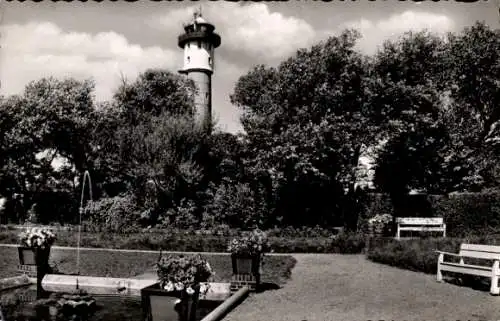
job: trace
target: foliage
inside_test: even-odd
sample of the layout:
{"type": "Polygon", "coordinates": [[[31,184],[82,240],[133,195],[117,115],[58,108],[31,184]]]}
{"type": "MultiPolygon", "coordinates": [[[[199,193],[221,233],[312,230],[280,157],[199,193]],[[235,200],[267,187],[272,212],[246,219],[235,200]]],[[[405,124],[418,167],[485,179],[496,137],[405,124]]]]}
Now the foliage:
{"type": "Polygon", "coordinates": [[[388,214],[378,214],[368,220],[368,223],[369,233],[373,234],[377,234],[385,236],[391,236],[392,231],[393,219],[392,215],[388,214]]]}
{"type": "Polygon", "coordinates": [[[443,80],[443,66],[446,58],[445,44],[441,38],[427,32],[407,33],[397,40],[385,43],[381,50],[374,57],[372,65],[374,76],[372,85],[376,92],[370,98],[375,119],[386,124],[381,124],[387,142],[378,158],[375,179],[375,183],[382,191],[390,193],[396,206],[402,197],[413,189],[423,189],[431,193],[445,193],[453,187],[453,182],[448,182],[452,177],[444,166],[449,165],[445,162],[447,142],[447,131],[440,118],[443,102],[443,94],[448,84],[443,80]]]}
{"type": "Polygon", "coordinates": [[[197,286],[201,286],[201,283],[205,283],[204,289],[200,289],[201,294],[205,294],[208,289],[208,281],[214,273],[209,263],[200,255],[184,257],[186,256],[175,256],[169,255],[160,257],[157,264],[157,270],[161,288],[163,288],[168,291],[186,291],[187,295],[192,295],[195,291],[193,288],[197,286]]]}
{"type": "Polygon", "coordinates": [[[114,95],[114,99],[124,112],[126,118],[126,122],[134,126],[147,121],[151,117],[158,117],[167,113],[171,116],[186,115],[193,115],[194,97],[195,88],[193,82],[186,79],[167,70],[155,69],[149,69],[139,75],[137,79],[132,83],[122,78],[122,84],[117,90],[114,95]]]}
{"type": "MultiPolygon", "coordinates": [[[[132,83],[124,79],[110,102],[94,103],[94,83],[89,80],[43,78],[28,84],[22,94],[0,98],[0,195],[6,199],[2,223],[26,221],[29,212],[41,223],[76,223],[78,205],[76,199],[84,170],[91,172],[94,200],[102,199],[102,204],[92,209],[96,224],[112,231],[136,223],[169,227],[212,229],[221,224],[234,228],[259,226],[266,229],[286,226],[312,228],[316,226],[343,226],[348,230],[361,229],[374,214],[404,212],[407,192],[416,189],[443,195],[457,191],[477,191],[498,187],[500,168],[497,161],[499,149],[498,79],[500,47],[500,33],[480,22],[444,38],[426,32],[407,33],[398,39],[386,42],[374,56],[366,57],[356,50],[359,33],[349,30],[306,49],[301,49],[275,67],[259,65],[238,79],[230,99],[242,112],[243,135],[216,132],[208,136],[193,123],[194,83],[166,70],[152,69],[144,71],[132,83]],[[375,183],[379,191],[390,195],[394,206],[369,201],[371,196],[356,188],[356,171],[362,148],[384,142],[377,160],[375,183]],[[52,166],[57,159],[65,164],[58,170],[52,166]],[[112,202],[123,203],[118,209],[110,210],[112,202]],[[133,194],[133,200],[121,200],[124,194],[133,194]]],[[[439,199],[431,210],[444,216],[452,234],[491,226],[491,230],[498,228],[496,197],[485,196],[485,200],[439,199]]],[[[328,237],[328,227],[326,232],[289,231],[302,236],[310,233],[328,237]]]]}
{"type": "MultiPolygon", "coordinates": [[[[187,230],[168,230],[149,232],[140,230],[133,233],[121,233],[86,231],[81,232],[81,247],[96,248],[150,250],[157,251],[161,249],[168,251],[191,252],[227,252],[228,245],[234,237],[242,235],[237,231],[228,232],[223,235],[210,231],[203,233],[203,229],[199,231],[187,230]]],[[[269,236],[268,240],[274,253],[361,253],[364,247],[364,234],[341,233],[335,236],[331,235],[327,237],[295,235],[269,236]]],[[[75,231],[59,231],[58,236],[58,245],[76,247],[77,243],[75,236],[75,231]]],[[[18,241],[17,231],[0,231],[0,243],[7,244],[12,244],[18,241]]]]}
{"type": "Polygon", "coordinates": [[[256,229],[252,231],[252,232],[237,238],[233,238],[229,244],[227,249],[231,254],[250,256],[260,255],[266,252],[269,252],[271,248],[266,233],[260,230],[256,229]]]}
{"type": "Polygon", "coordinates": [[[113,232],[125,232],[139,223],[139,212],[137,207],[137,203],[133,196],[129,195],[122,195],[109,198],[102,198],[97,201],[89,201],[86,206],[83,219],[87,221],[99,230],[104,229],[102,230],[113,232]]]}
{"type": "Polygon", "coordinates": [[[231,227],[249,227],[263,225],[266,214],[265,204],[259,198],[256,191],[251,188],[249,184],[228,182],[226,181],[217,186],[213,197],[213,201],[206,206],[205,221],[206,224],[214,225],[216,223],[224,223],[231,227]]]}
{"type": "MultiPolygon", "coordinates": [[[[1,144],[2,158],[0,162],[0,194],[7,198],[7,211],[10,219],[15,222],[25,220],[27,211],[36,203],[40,201],[40,195],[54,192],[67,195],[61,198],[65,199],[74,192],[73,178],[89,164],[86,153],[89,142],[87,132],[90,122],[87,116],[93,109],[93,100],[92,93],[94,86],[91,81],[78,81],[71,79],[57,80],[53,78],[44,78],[27,85],[23,94],[1,100],[1,129],[2,135],[1,144]],[[68,162],[56,171],[51,164],[58,158],[68,162]]],[[[46,213],[35,213],[43,220],[47,220],[46,213]]],[[[59,218],[49,218],[54,220],[59,218]]]]}
{"type": "Polygon", "coordinates": [[[51,231],[47,229],[39,228],[32,228],[25,231],[20,234],[19,237],[21,245],[29,247],[33,249],[43,249],[50,248],[56,240],[56,235],[51,231]]]}
{"type": "Polygon", "coordinates": [[[197,210],[196,205],[194,202],[195,201],[183,199],[178,206],[175,206],[166,211],[166,215],[162,218],[162,222],[159,227],[174,227],[183,229],[194,228],[199,224],[199,220],[196,214],[197,210]]]}
{"type": "Polygon", "coordinates": [[[267,205],[275,219],[269,220],[269,224],[303,225],[332,224],[331,212],[339,212],[340,202],[344,193],[344,189],[353,183],[352,174],[357,162],[360,146],[369,134],[369,126],[363,112],[364,78],[366,74],[366,61],[354,48],[359,33],[347,31],[338,37],[332,37],[308,50],[300,50],[292,57],[283,62],[275,69],[259,65],[238,80],[230,100],[244,111],[242,121],[246,134],[244,138],[246,145],[245,168],[249,176],[255,180],[263,183],[267,191],[267,205]]]}
{"type": "Polygon", "coordinates": [[[330,243],[325,253],[357,254],[362,253],[365,248],[365,235],[358,233],[346,232],[348,233],[341,233],[331,238],[330,243]]]}
{"type": "Polygon", "coordinates": [[[392,114],[389,125],[397,124],[395,133],[382,156],[377,174],[377,184],[395,198],[411,189],[423,189],[430,193],[444,194],[455,191],[479,191],[485,187],[493,187],[497,185],[497,140],[496,125],[499,115],[497,111],[498,90],[497,81],[498,67],[498,50],[500,46],[500,33],[481,23],[477,23],[457,34],[450,34],[446,40],[440,39],[427,33],[409,34],[404,38],[385,46],[376,59],[375,66],[383,65],[380,75],[390,74],[390,81],[383,81],[377,99],[388,102],[388,98],[396,104],[406,108],[403,114],[392,114]],[[406,88],[402,101],[395,100],[391,89],[395,87],[406,88]],[[392,66],[390,71],[384,66],[392,66]],[[398,81],[394,86],[390,82],[398,81]]]}
{"type": "Polygon", "coordinates": [[[498,185],[498,166],[496,161],[498,154],[498,121],[500,120],[498,76],[500,65],[499,61],[500,49],[500,30],[493,30],[484,23],[478,22],[472,26],[466,28],[460,33],[450,35],[447,56],[446,72],[450,83],[450,101],[448,123],[454,153],[453,157],[457,163],[457,170],[465,173],[465,180],[459,188],[475,191],[482,187],[493,187],[498,185]]]}
{"type": "Polygon", "coordinates": [[[447,227],[447,234],[454,236],[463,236],[472,233],[487,235],[500,232],[500,194],[497,190],[483,193],[470,193],[452,194],[442,198],[433,204],[435,215],[443,217],[447,227]]]}

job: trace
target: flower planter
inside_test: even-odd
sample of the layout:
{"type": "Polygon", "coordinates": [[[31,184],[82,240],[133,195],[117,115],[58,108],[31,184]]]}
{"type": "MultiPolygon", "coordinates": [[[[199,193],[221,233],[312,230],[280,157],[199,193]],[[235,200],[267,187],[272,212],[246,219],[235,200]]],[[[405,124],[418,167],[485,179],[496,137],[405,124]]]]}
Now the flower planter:
{"type": "Polygon", "coordinates": [[[200,288],[196,286],[194,295],[189,295],[184,291],[168,291],[161,288],[159,282],[141,290],[141,297],[143,313],[143,320],[148,321],[173,321],[177,320],[182,321],[196,321],[196,312],[199,299],[200,288]],[[180,303],[176,303],[180,299],[180,303]]]}
{"type": "Polygon", "coordinates": [[[35,256],[35,251],[32,249],[28,247],[23,247],[19,246],[18,248],[19,260],[20,265],[36,265],[35,256]]]}
{"type": "Polygon", "coordinates": [[[259,274],[260,262],[260,255],[255,255],[251,256],[249,255],[245,255],[231,254],[233,274],[248,274],[255,275],[259,274]]]}
{"type": "Polygon", "coordinates": [[[36,265],[41,266],[48,265],[48,262],[50,254],[50,247],[45,248],[43,249],[18,246],[19,261],[21,265],[36,265]]]}
{"type": "Polygon", "coordinates": [[[19,260],[20,264],[19,269],[20,272],[24,273],[28,272],[28,276],[35,277],[37,280],[37,298],[42,298],[45,294],[41,285],[41,282],[46,273],[48,273],[49,267],[50,247],[43,248],[34,248],[19,246],[18,248],[19,260]]]}
{"type": "Polygon", "coordinates": [[[244,286],[248,286],[251,291],[259,291],[260,285],[260,268],[261,256],[260,254],[251,256],[252,255],[248,255],[234,254],[234,252],[231,256],[232,262],[233,274],[230,287],[232,292],[234,292],[244,286]]]}

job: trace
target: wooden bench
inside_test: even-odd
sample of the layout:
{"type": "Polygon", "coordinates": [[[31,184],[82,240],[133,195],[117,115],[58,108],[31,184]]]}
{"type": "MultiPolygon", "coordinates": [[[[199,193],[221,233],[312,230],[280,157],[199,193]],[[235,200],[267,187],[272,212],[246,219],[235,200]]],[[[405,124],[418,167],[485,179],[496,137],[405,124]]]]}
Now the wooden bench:
{"type": "Polygon", "coordinates": [[[493,295],[500,295],[500,289],[498,284],[500,273],[500,246],[496,246],[473,244],[461,244],[460,250],[458,254],[439,251],[435,251],[439,253],[437,268],[437,281],[441,283],[443,279],[442,272],[445,271],[478,276],[487,277],[491,279],[490,293],[493,295]],[[492,265],[484,265],[468,264],[464,263],[464,258],[470,258],[488,260],[493,260],[492,265]],[[443,261],[445,256],[451,256],[460,258],[458,263],[448,262],[443,261]]]}
{"type": "Polygon", "coordinates": [[[427,218],[417,217],[400,217],[396,219],[397,226],[396,239],[400,239],[401,231],[408,231],[431,232],[442,232],[444,237],[446,237],[446,225],[444,222],[442,217],[427,218]]]}

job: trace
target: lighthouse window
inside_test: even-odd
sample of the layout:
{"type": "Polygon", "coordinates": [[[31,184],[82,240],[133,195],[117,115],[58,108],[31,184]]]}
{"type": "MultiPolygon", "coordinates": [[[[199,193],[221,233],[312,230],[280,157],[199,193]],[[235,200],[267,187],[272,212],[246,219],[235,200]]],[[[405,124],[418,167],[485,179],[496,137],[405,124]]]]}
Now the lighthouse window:
{"type": "Polygon", "coordinates": [[[187,45],[188,48],[190,48],[190,42],[188,42],[187,45]]]}
{"type": "Polygon", "coordinates": [[[197,45],[198,43],[198,48],[201,48],[201,41],[198,41],[197,45]]]}
{"type": "Polygon", "coordinates": [[[207,91],[205,96],[207,100],[209,97],[209,93],[207,91]]]}
{"type": "Polygon", "coordinates": [[[190,61],[190,56],[188,56],[187,58],[188,64],[190,61]]]}
{"type": "Polygon", "coordinates": [[[211,62],[211,57],[209,57],[208,60],[209,65],[211,65],[212,61],[211,62]]]}

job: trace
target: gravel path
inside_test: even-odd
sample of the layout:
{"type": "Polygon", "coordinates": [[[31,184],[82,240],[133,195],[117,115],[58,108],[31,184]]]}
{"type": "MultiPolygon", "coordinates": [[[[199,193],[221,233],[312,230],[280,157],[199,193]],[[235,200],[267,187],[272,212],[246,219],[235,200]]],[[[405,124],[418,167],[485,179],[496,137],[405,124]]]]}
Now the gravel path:
{"type": "Polygon", "coordinates": [[[302,321],[357,320],[361,321],[376,320],[417,320],[421,321],[440,320],[444,321],[469,320],[500,320],[500,297],[491,296],[489,293],[445,283],[437,283],[434,276],[395,268],[370,262],[361,255],[346,255],[296,254],[297,264],[292,271],[292,277],[282,289],[252,295],[228,315],[224,320],[233,321],[302,321]]]}

